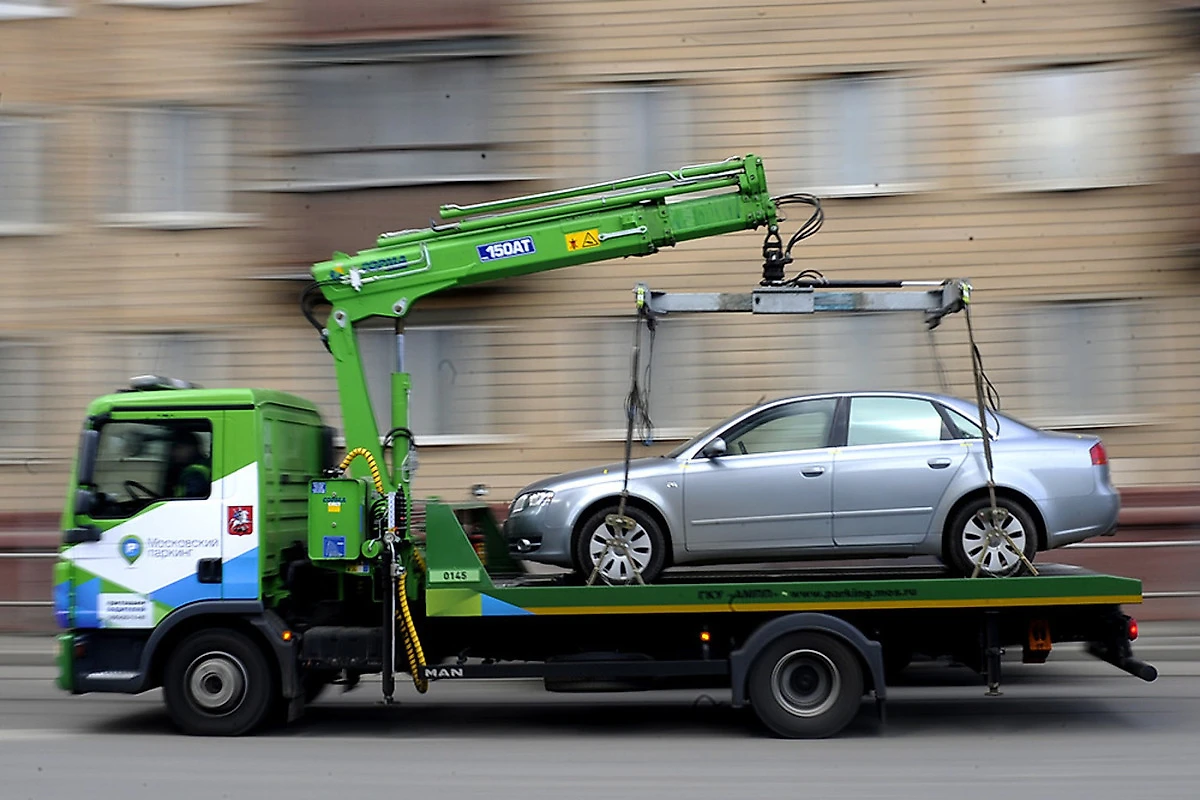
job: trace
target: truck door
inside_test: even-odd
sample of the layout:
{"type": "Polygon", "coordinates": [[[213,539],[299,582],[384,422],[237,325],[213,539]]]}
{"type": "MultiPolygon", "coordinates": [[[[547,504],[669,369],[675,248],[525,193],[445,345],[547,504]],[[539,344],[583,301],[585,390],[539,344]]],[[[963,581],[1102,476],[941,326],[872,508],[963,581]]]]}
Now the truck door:
{"type": "Polygon", "coordinates": [[[223,501],[219,479],[214,479],[213,456],[223,451],[223,412],[115,412],[94,424],[99,434],[90,487],[94,494],[91,510],[74,518],[79,528],[93,527],[99,539],[70,546],[62,555],[73,567],[71,606],[76,627],[151,628],[172,609],[194,601],[221,598],[222,517],[223,501]]]}

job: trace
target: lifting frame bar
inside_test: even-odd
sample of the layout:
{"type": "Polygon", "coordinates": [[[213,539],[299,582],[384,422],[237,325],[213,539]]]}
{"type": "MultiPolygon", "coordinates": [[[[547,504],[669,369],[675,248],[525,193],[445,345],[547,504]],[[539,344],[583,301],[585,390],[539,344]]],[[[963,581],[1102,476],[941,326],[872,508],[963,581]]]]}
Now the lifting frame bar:
{"type": "Polygon", "coordinates": [[[847,282],[782,286],[764,286],[747,293],[680,293],[652,290],[642,285],[638,286],[639,295],[643,291],[650,312],[655,315],[697,312],[750,312],[758,314],[785,314],[827,312],[880,312],[925,311],[927,326],[936,327],[944,316],[961,310],[970,290],[969,282],[961,279],[943,281],[847,282]],[[844,287],[884,288],[894,287],[900,290],[882,291],[815,291],[844,287]],[[926,291],[905,290],[919,288],[926,291]]]}

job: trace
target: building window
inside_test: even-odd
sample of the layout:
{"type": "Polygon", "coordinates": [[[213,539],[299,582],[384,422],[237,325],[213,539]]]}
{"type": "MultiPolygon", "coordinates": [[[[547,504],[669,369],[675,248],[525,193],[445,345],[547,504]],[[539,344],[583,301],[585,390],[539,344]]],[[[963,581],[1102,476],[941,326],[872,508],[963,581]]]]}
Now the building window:
{"type": "MultiPolygon", "coordinates": [[[[639,373],[639,388],[648,394],[648,411],[654,440],[688,438],[705,422],[707,392],[719,389],[721,381],[711,360],[712,337],[705,320],[677,318],[659,320],[653,342],[643,324],[641,339],[641,369],[639,373]]],[[[571,424],[581,430],[583,438],[599,440],[624,440],[627,426],[626,403],[631,387],[632,349],[634,345],[634,317],[588,321],[571,331],[569,349],[564,356],[577,372],[579,378],[569,383],[571,424]]],[[[635,427],[635,442],[647,432],[635,427]]]]}
{"type": "Polygon", "coordinates": [[[1141,183],[1150,180],[1150,150],[1146,144],[1147,127],[1155,100],[1136,71],[1126,67],[1064,66],[995,76],[985,85],[979,107],[985,122],[985,147],[978,160],[991,183],[1016,189],[1033,190],[1074,190],[1141,183]]]}
{"type": "Polygon", "coordinates": [[[68,16],[70,11],[62,0],[0,0],[0,21],[5,20],[33,19],[68,16]]]}
{"type": "Polygon", "coordinates": [[[455,182],[508,180],[496,121],[503,116],[502,59],[495,56],[473,55],[460,57],[306,65],[295,67],[297,136],[295,149],[287,161],[287,173],[274,186],[288,191],[315,191],[455,182]]]}
{"type": "Polygon", "coordinates": [[[152,226],[207,226],[227,223],[234,209],[231,197],[233,163],[231,115],[211,110],[179,107],[158,107],[126,111],[119,115],[118,135],[112,152],[117,191],[111,193],[109,210],[114,216],[113,221],[152,226]]]}
{"type": "Polygon", "coordinates": [[[227,384],[230,376],[230,342],[223,337],[183,332],[164,332],[117,336],[105,343],[101,354],[97,353],[97,363],[92,364],[97,383],[95,392],[110,392],[118,388],[128,386],[131,378],[142,375],[151,375],[182,380],[210,388],[227,384]]]}
{"type": "MultiPolygon", "coordinates": [[[[411,377],[409,421],[418,445],[436,444],[484,443],[495,439],[492,332],[485,328],[458,326],[406,326],[404,338],[405,369],[411,377]]],[[[360,351],[373,409],[380,434],[391,428],[391,376],[397,367],[395,334],[391,328],[362,328],[357,331],[360,351]]]]}
{"type": "Polygon", "coordinates": [[[810,80],[795,84],[782,100],[786,108],[784,149],[777,161],[788,190],[812,192],[827,196],[877,195],[917,189],[928,177],[919,162],[919,148],[913,118],[916,88],[909,78],[866,75],[810,80]]]}
{"type": "Polygon", "coordinates": [[[1136,411],[1135,396],[1139,380],[1138,335],[1138,310],[1135,304],[1122,301],[1068,302],[1038,307],[1028,312],[1025,327],[1026,388],[1031,421],[1053,427],[1081,427],[1128,422],[1136,411]]]}
{"type": "Polygon", "coordinates": [[[43,185],[45,123],[38,119],[9,115],[0,117],[0,188],[0,233],[7,231],[19,233],[44,222],[43,185]]]}
{"type": "Polygon", "coordinates": [[[33,454],[42,446],[40,421],[43,407],[43,365],[46,355],[43,348],[31,342],[19,340],[0,340],[0,405],[0,459],[7,455],[33,454]]]}
{"type": "Polygon", "coordinates": [[[922,315],[916,312],[891,312],[817,315],[817,319],[801,319],[796,324],[807,326],[809,342],[815,332],[817,349],[813,352],[805,352],[804,357],[810,360],[817,379],[814,387],[823,391],[890,390],[913,390],[925,387],[934,376],[930,374],[929,363],[935,358],[922,315]]]}
{"type": "Polygon", "coordinates": [[[591,126],[583,134],[584,141],[591,144],[585,161],[590,167],[589,174],[576,176],[587,181],[604,181],[678,168],[691,162],[690,126],[690,111],[687,97],[680,87],[661,85],[641,85],[628,87],[589,90],[582,93],[591,112],[591,126]]]}

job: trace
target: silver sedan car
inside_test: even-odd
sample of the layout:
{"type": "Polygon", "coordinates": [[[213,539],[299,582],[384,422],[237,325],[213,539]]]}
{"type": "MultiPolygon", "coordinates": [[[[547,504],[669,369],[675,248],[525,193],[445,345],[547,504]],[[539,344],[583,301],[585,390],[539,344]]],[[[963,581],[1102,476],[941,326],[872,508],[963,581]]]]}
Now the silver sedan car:
{"type": "Polygon", "coordinates": [[[906,392],[849,392],[784,398],[740,411],[663,456],[637,459],[631,464],[624,520],[617,515],[625,465],[619,463],[557,476],[525,487],[512,502],[503,530],[515,553],[526,560],[571,568],[586,576],[597,573],[607,583],[633,581],[635,568],[648,583],[671,565],[761,562],[808,559],[937,556],[956,574],[1015,575],[1028,570],[1020,554],[1032,562],[1036,553],[1116,531],[1120,495],[1112,486],[1104,445],[1097,437],[1043,431],[991,410],[988,415],[998,512],[990,504],[981,428],[974,403],[942,395],[906,392]]]}

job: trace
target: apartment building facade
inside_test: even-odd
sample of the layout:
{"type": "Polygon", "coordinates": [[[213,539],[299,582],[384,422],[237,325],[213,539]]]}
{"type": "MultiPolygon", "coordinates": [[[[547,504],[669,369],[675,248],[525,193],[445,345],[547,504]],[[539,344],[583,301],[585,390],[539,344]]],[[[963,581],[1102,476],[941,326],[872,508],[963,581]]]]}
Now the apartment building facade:
{"type": "MultiPolygon", "coordinates": [[[[54,524],[84,404],[141,372],[168,373],[212,386],[254,384],[294,391],[319,401],[339,425],[331,364],[297,306],[311,262],[371,245],[378,232],[427,225],[441,202],[471,202],[751,153],[763,155],[774,192],[813,191],[825,201],[825,228],[798,249],[797,265],[836,278],[970,278],[976,288],[973,322],[986,367],[1007,412],[1053,428],[1101,433],[1122,487],[1196,484],[1200,461],[1200,267],[1193,177],[1200,152],[1200,59],[1184,13],[1166,3],[1017,1],[973,6],[936,0],[772,3],[448,0],[437,5],[379,0],[79,0],[0,3],[0,260],[9,279],[0,338],[0,510],[9,529],[54,524]]],[[[620,458],[635,283],[673,291],[744,290],[758,282],[761,233],[690,243],[649,258],[584,266],[430,299],[407,322],[421,493],[462,500],[479,483],[499,502],[535,477],[620,458]]],[[[655,453],[742,406],[787,392],[864,386],[972,391],[962,315],[930,334],[916,316],[767,318],[689,317],[664,321],[656,335],[650,401],[655,453]]],[[[390,324],[362,332],[379,410],[392,362],[390,324]]]]}

